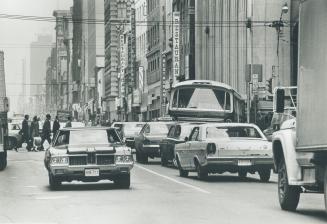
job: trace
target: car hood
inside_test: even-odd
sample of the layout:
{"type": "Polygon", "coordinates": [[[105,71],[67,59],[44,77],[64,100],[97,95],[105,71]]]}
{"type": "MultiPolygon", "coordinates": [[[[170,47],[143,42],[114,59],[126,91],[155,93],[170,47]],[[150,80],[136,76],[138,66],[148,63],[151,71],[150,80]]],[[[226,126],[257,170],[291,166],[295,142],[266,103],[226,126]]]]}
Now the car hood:
{"type": "Polygon", "coordinates": [[[50,150],[51,154],[74,154],[95,153],[99,154],[103,153],[107,154],[108,153],[117,153],[121,154],[122,153],[124,154],[130,152],[130,149],[120,144],[115,144],[117,145],[93,145],[73,146],[68,146],[52,147],[50,150]]]}
{"type": "Polygon", "coordinates": [[[166,135],[146,135],[145,138],[151,141],[160,141],[168,136],[166,135]]]}
{"type": "Polygon", "coordinates": [[[137,130],[133,129],[131,130],[124,130],[124,137],[128,138],[129,137],[135,137],[139,135],[140,130],[137,130]]]}

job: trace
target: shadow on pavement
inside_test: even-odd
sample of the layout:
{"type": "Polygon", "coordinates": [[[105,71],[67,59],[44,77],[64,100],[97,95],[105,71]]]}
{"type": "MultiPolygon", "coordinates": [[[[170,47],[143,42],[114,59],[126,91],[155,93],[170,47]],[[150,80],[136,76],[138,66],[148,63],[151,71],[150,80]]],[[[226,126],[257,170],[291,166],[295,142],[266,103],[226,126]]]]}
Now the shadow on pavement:
{"type": "Polygon", "coordinates": [[[325,211],[323,210],[298,210],[294,213],[297,214],[303,215],[305,216],[309,216],[317,219],[321,221],[327,221],[327,215],[325,211]]]}
{"type": "MultiPolygon", "coordinates": [[[[95,190],[93,191],[100,190],[129,190],[132,188],[128,189],[123,189],[119,188],[113,183],[81,183],[69,183],[65,182],[55,190],[53,191],[86,191],[95,190]]],[[[48,191],[52,191],[49,186],[47,186],[48,191]]]]}
{"type": "Polygon", "coordinates": [[[258,179],[251,177],[241,178],[237,176],[218,175],[217,175],[209,175],[207,179],[205,180],[197,180],[199,179],[195,176],[190,176],[189,178],[200,181],[207,182],[222,182],[226,183],[233,182],[237,182],[241,183],[244,182],[248,183],[250,182],[257,183],[270,184],[274,184],[274,182],[270,181],[266,183],[264,182],[262,182],[258,179]]]}

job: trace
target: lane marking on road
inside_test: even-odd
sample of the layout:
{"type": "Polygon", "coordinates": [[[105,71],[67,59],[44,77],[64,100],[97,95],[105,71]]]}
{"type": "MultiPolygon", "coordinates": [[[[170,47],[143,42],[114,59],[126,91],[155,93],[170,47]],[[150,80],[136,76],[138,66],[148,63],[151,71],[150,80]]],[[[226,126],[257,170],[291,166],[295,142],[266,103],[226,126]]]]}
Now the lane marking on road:
{"type": "Polygon", "coordinates": [[[35,199],[40,200],[50,200],[65,199],[69,197],[67,196],[38,196],[40,197],[36,197],[35,199]]]}
{"type": "Polygon", "coordinates": [[[26,188],[38,188],[38,186],[34,185],[31,185],[27,186],[23,186],[26,188]]]}
{"type": "Polygon", "coordinates": [[[171,181],[178,184],[182,185],[197,191],[202,192],[200,193],[210,194],[211,192],[205,190],[200,188],[193,185],[182,182],[170,177],[163,175],[152,170],[146,168],[137,164],[133,165],[135,166],[146,171],[150,173],[158,176],[171,181]]]}

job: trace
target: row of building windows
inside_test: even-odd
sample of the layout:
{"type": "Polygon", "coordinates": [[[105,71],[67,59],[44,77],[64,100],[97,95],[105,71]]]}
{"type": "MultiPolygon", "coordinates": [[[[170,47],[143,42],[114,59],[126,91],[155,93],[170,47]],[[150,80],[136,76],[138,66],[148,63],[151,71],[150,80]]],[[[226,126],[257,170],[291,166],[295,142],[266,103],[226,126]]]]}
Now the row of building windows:
{"type": "Polygon", "coordinates": [[[160,27],[158,22],[156,25],[152,26],[151,27],[147,32],[148,40],[147,38],[148,42],[149,48],[151,48],[156,45],[159,44],[160,38],[160,29],[159,31],[160,27]]]}
{"type": "Polygon", "coordinates": [[[160,0],[147,0],[147,4],[148,8],[147,7],[148,13],[149,14],[155,9],[160,6],[160,0]]]}

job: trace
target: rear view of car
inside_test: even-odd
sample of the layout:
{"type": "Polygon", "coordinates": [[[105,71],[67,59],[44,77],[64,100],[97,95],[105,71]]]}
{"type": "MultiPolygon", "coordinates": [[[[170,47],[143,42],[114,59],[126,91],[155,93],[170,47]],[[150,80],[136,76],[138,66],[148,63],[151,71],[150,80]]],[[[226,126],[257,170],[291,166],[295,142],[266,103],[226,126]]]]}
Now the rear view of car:
{"type": "Polygon", "coordinates": [[[125,141],[126,145],[127,146],[133,149],[134,147],[135,149],[135,137],[137,137],[142,129],[145,123],[143,122],[127,122],[123,124],[122,131],[123,137],[125,141]]]}
{"type": "Polygon", "coordinates": [[[68,182],[76,180],[87,182],[95,182],[101,180],[112,180],[118,186],[124,188],[130,188],[130,171],[133,166],[133,159],[130,148],[124,146],[120,138],[115,129],[111,128],[62,128],[59,132],[52,146],[45,152],[45,165],[48,171],[50,187],[55,188],[59,186],[64,181],[68,181],[68,182]]]}
{"type": "Polygon", "coordinates": [[[169,129],[169,128],[172,124],[173,123],[163,122],[150,122],[146,124],[145,124],[140,133],[135,139],[136,158],[138,162],[147,163],[149,157],[151,158],[160,157],[160,151],[159,144],[161,140],[167,136],[169,129]]]}

